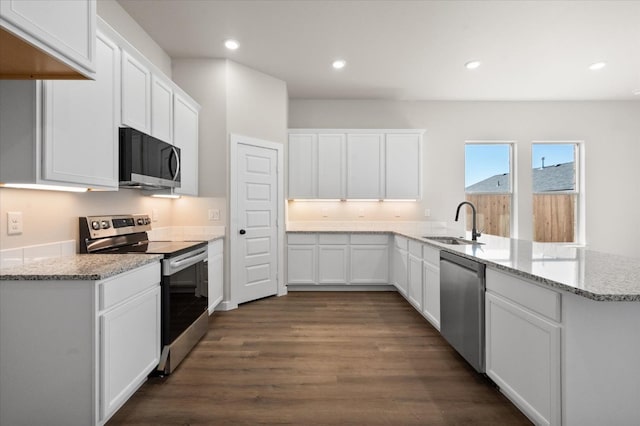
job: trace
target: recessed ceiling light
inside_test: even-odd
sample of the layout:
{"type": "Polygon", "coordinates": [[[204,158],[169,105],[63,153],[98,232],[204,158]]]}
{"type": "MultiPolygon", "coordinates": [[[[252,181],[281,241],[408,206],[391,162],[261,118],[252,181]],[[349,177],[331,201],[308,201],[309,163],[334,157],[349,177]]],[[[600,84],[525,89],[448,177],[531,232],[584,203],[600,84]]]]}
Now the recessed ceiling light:
{"type": "Polygon", "coordinates": [[[346,65],[346,61],[341,59],[339,59],[334,61],[333,61],[332,65],[334,69],[341,69],[345,67],[346,65]]]}
{"type": "Polygon", "coordinates": [[[230,50],[235,50],[239,48],[239,42],[233,39],[226,39],[224,43],[225,47],[230,50]]]}
{"type": "Polygon", "coordinates": [[[640,96],[640,88],[638,89],[633,90],[633,95],[640,96]]]}
{"type": "Polygon", "coordinates": [[[590,65],[589,68],[590,70],[595,71],[603,69],[607,64],[606,63],[601,61],[602,62],[597,62],[590,65]]]}
{"type": "Polygon", "coordinates": [[[468,69],[474,69],[478,68],[481,64],[481,62],[476,60],[474,60],[466,63],[465,62],[465,67],[468,69]]]}

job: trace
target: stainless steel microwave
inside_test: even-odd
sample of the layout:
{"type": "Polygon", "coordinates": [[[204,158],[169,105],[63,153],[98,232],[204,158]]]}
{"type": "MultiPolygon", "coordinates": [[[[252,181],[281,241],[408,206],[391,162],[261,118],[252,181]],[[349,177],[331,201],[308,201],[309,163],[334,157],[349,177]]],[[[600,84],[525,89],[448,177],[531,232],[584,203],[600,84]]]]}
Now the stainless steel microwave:
{"type": "Polygon", "coordinates": [[[119,133],[119,186],[128,188],[159,189],[180,187],[180,149],[172,145],[132,128],[120,128],[119,133]]]}

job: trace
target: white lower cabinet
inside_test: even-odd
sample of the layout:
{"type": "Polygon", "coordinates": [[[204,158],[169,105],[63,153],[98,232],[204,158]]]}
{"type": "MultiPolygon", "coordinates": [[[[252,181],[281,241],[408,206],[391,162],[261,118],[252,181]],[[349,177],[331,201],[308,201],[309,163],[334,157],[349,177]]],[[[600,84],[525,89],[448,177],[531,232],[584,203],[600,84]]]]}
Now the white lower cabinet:
{"type": "Polygon", "coordinates": [[[440,330],[440,275],[439,262],[440,250],[424,244],[423,249],[423,302],[422,313],[427,319],[436,329],[440,330]]]}
{"type": "Polygon", "coordinates": [[[208,306],[209,315],[214,311],[216,307],[223,299],[224,267],[223,256],[224,244],[222,239],[220,239],[209,243],[208,248],[208,306]]]}
{"type": "Polygon", "coordinates": [[[0,425],[103,425],[111,416],[138,388],[158,363],[160,352],[160,263],[154,263],[99,281],[54,280],[50,281],[0,281],[0,425]]]}
{"type": "Polygon", "coordinates": [[[108,419],[135,391],[140,383],[146,379],[146,375],[159,363],[158,352],[161,345],[159,332],[160,288],[155,287],[127,301],[100,316],[100,368],[101,374],[100,411],[100,419],[108,419]]]}
{"type": "Polygon", "coordinates": [[[349,283],[349,236],[346,234],[318,234],[318,284],[325,285],[337,285],[349,283]]]}
{"type": "Polygon", "coordinates": [[[421,312],[423,303],[423,279],[422,244],[415,241],[409,241],[408,270],[408,300],[417,310],[421,312]]]}
{"type": "Polygon", "coordinates": [[[486,373],[516,406],[536,424],[543,425],[561,425],[560,365],[561,361],[561,327],[559,323],[559,315],[553,319],[546,316],[559,314],[559,294],[503,273],[487,269],[486,318],[486,373]]]}
{"type": "Polygon", "coordinates": [[[308,285],[317,283],[316,273],[317,265],[317,234],[289,234],[287,238],[288,245],[287,250],[287,282],[290,284],[303,284],[308,285]]]}
{"type": "Polygon", "coordinates": [[[408,253],[407,249],[408,245],[408,241],[406,238],[396,235],[394,238],[394,246],[392,254],[392,272],[391,270],[392,277],[391,282],[404,297],[407,297],[408,285],[407,281],[408,273],[408,253]]]}
{"type": "Polygon", "coordinates": [[[366,235],[352,234],[350,240],[350,284],[389,284],[389,256],[388,237],[386,234],[380,235],[375,234],[371,235],[366,235]]]}
{"type": "Polygon", "coordinates": [[[287,284],[292,285],[389,285],[389,257],[388,236],[384,234],[370,234],[326,233],[313,234],[301,233],[290,233],[287,238],[288,245],[287,250],[287,284]]]}

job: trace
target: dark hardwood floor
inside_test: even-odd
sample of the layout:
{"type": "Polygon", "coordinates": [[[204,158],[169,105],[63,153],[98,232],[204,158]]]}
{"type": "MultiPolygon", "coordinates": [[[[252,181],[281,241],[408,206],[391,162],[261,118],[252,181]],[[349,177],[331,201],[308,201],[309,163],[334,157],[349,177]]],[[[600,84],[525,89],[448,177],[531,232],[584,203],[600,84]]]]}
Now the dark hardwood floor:
{"type": "Polygon", "coordinates": [[[210,320],[210,331],[170,377],[149,379],[110,421],[107,425],[194,425],[198,424],[227,425],[283,424],[302,425],[524,425],[531,424],[487,379],[477,374],[444,340],[435,329],[396,292],[295,292],[283,297],[273,297],[246,304],[235,311],[214,313],[210,320]]]}

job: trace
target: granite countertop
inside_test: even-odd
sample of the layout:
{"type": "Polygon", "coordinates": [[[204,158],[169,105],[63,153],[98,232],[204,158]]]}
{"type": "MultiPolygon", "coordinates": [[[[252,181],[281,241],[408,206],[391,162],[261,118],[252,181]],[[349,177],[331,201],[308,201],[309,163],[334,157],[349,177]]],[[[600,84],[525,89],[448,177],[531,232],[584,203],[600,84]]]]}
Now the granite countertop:
{"type": "MultiPolygon", "coordinates": [[[[491,268],[512,273],[545,286],[573,293],[597,301],[640,301],[640,260],[633,258],[590,250],[575,244],[549,243],[540,243],[523,240],[484,235],[477,240],[483,245],[447,245],[423,238],[423,235],[440,235],[461,236],[459,231],[446,230],[438,233],[417,235],[413,232],[350,230],[328,231],[324,229],[298,229],[287,233],[387,233],[403,236],[429,245],[485,264],[491,268]]],[[[462,236],[470,240],[470,232],[462,236]]]]}
{"type": "Polygon", "coordinates": [[[94,281],[108,278],[162,259],[162,255],[132,254],[79,254],[75,255],[33,262],[24,265],[0,269],[0,281],[21,280],[63,280],[94,281]]]}

